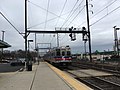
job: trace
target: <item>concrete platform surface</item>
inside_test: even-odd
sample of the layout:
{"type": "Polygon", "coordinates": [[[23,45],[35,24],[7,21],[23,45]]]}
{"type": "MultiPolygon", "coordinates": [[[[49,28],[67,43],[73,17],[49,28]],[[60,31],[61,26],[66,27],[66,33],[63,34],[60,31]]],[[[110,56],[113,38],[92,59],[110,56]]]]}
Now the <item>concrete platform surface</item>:
{"type": "Polygon", "coordinates": [[[58,69],[56,69],[45,62],[40,62],[40,64],[38,65],[33,65],[33,70],[31,71],[14,72],[12,73],[5,73],[1,74],[0,72],[0,76],[2,76],[3,74],[4,76],[2,77],[8,77],[6,78],[2,78],[1,80],[1,77],[0,78],[0,90],[93,90],[91,89],[85,85],[76,81],[70,77],[69,77],[63,73],[61,72],[63,71],[56,71],[58,69]],[[78,89],[74,88],[77,87],[78,89]],[[56,73],[57,72],[58,72],[58,73],[56,73]],[[61,73],[59,74],[58,74],[59,73],[61,73]]]}
{"type": "Polygon", "coordinates": [[[38,67],[35,77],[34,82],[32,86],[31,90],[74,90],[70,88],[62,79],[57,76],[55,72],[51,70],[47,64],[43,62],[42,61],[38,67]]]}
{"type": "Polygon", "coordinates": [[[113,75],[113,74],[102,71],[90,69],[82,69],[80,70],[69,70],[69,72],[73,73],[79,76],[80,77],[85,77],[98,76],[104,76],[113,75]]]}

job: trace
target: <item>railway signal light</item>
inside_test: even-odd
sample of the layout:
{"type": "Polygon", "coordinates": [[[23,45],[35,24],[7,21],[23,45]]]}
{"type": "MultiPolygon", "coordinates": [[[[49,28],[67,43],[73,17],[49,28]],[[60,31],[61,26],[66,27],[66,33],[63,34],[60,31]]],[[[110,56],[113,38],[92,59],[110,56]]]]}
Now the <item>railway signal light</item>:
{"type": "Polygon", "coordinates": [[[70,29],[69,27],[69,30],[72,34],[73,27],[73,25],[70,29]]]}
{"type": "MultiPolygon", "coordinates": [[[[82,36],[84,42],[85,40],[85,43],[88,39],[88,37],[86,33],[83,33],[82,36]]],[[[82,27],[82,31],[86,31],[86,28],[84,27],[82,27]]]]}
{"type": "Polygon", "coordinates": [[[69,31],[71,32],[69,35],[71,37],[71,41],[75,41],[76,39],[76,34],[74,33],[72,33],[73,30],[76,30],[76,28],[73,28],[73,25],[70,29],[69,27],[69,31]]]}

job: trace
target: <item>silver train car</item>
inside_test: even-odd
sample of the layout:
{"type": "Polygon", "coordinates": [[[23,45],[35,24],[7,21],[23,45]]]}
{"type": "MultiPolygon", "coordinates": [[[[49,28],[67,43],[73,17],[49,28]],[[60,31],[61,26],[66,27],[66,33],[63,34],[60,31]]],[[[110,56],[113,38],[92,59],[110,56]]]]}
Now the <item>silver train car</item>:
{"type": "Polygon", "coordinates": [[[52,64],[62,66],[69,66],[71,63],[72,62],[71,49],[69,46],[64,46],[66,47],[57,47],[50,50],[44,55],[44,60],[52,64]]]}

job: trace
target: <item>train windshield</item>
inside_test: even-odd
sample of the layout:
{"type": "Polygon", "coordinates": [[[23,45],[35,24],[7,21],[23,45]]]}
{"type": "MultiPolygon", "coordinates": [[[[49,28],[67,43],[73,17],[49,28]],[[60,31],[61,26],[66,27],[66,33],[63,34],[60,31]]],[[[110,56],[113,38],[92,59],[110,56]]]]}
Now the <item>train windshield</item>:
{"type": "Polygon", "coordinates": [[[60,56],[60,49],[56,49],[56,56],[60,56]]]}
{"type": "Polygon", "coordinates": [[[65,51],[62,51],[62,56],[65,56],[65,51]]]}
{"type": "Polygon", "coordinates": [[[67,56],[70,56],[71,54],[71,52],[69,51],[67,51],[67,56]]]}

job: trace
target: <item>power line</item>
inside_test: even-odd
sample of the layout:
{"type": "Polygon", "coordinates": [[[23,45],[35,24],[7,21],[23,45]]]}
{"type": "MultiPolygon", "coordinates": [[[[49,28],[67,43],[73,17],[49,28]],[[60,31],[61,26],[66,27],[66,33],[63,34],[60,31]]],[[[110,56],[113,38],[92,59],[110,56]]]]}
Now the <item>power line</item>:
{"type": "Polygon", "coordinates": [[[69,26],[78,16],[82,11],[83,10],[85,6],[78,12],[78,13],[69,23],[67,26],[69,26]]]}
{"type": "Polygon", "coordinates": [[[48,14],[48,12],[50,0],[48,0],[47,10],[45,23],[44,30],[46,29],[47,20],[48,14]]]}
{"type": "Polygon", "coordinates": [[[93,14],[95,15],[90,18],[92,18],[99,14],[100,13],[113,4],[118,0],[115,0],[109,4],[102,9],[98,12],[95,14],[93,14]]]}
{"type": "Polygon", "coordinates": [[[42,22],[38,24],[28,27],[28,29],[32,28],[45,23],[46,22],[48,22],[56,19],[57,17],[50,19],[44,22],[42,22]]]}
{"type": "Polygon", "coordinates": [[[78,0],[77,0],[73,7],[71,11],[65,20],[61,27],[62,28],[67,21],[73,10],[78,2],[78,0]]]}
{"type": "MultiPolygon", "coordinates": [[[[39,23],[35,25],[33,25],[27,28],[28,29],[32,28],[45,23],[45,21],[40,23],[39,23]]],[[[48,20],[46,21],[48,22],[54,20],[58,18],[58,16],[54,17],[56,18],[52,18],[48,20]]],[[[70,11],[60,16],[63,16],[69,13],[70,12],[72,11],[70,11]]]]}
{"type": "MultiPolygon", "coordinates": [[[[28,1],[28,2],[37,7],[45,11],[47,11],[47,10],[36,4],[31,2],[32,1],[28,1]]],[[[64,20],[66,19],[64,18],[63,18],[58,15],[57,15],[54,13],[48,10],[48,13],[52,13],[51,14],[64,20]]],[[[38,25],[33,25],[36,26],[38,25]]],[[[65,15],[64,13],[63,15],[65,15]]],[[[45,23],[44,21],[43,23],[45,23]]],[[[42,24],[41,22],[40,24],[42,24]]],[[[62,15],[61,14],[61,16],[62,16],[62,15]]],[[[54,19],[55,19],[55,18],[54,17],[54,19]]],[[[69,22],[69,21],[68,20],[68,22],[69,22]]],[[[32,25],[32,27],[33,27],[33,26],[32,25]]]]}
{"type": "Polygon", "coordinates": [[[71,39],[67,38],[60,44],[62,45],[68,42],[69,42],[69,40],[71,39]]]}
{"type": "Polygon", "coordinates": [[[116,7],[118,8],[113,9],[113,10],[102,17],[90,25],[91,26],[92,26],[103,19],[104,18],[109,15],[115,11],[120,8],[120,6],[116,7]]]}
{"type": "Polygon", "coordinates": [[[31,44],[32,43],[29,44],[32,50],[35,50],[31,44]]]}
{"type": "MultiPolygon", "coordinates": [[[[45,11],[47,11],[47,9],[45,9],[40,6],[36,4],[31,2],[32,1],[28,1],[28,2],[37,7],[45,11]]],[[[50,13],[55,16],[59,17],[59,16],[52,12],[48,10],[48,13],[50,13]]]]}
{"type": "MultiPolygon", "coordinates": [[[[93,14],[95,15],[90,18],[91,19],[103,11],[107,8],[109,7],[117,1],[118,0],[114,0],[114,1],[106,6],[98,12],[95,14],[93,14]]],[[[81,23],[78,27],[80,27],[83,23],[87,22],[85,21],[81,23]]]]}
{"type": "MultiPolygon", "coordinates": [[[[31,25],[33,21],[33,17],[32,8],[29,4],[28,7],[29,5],[29,10],[28,8],[30,15],[29,13],[28,18],[30,25],[31,25]],[[31,12],[31,13],[30,14],[30,12],[31,12]]],[[[28,30],[29,28],[28,29],[29,25],[29,23],[27,28],[28,30]]]]}
{"type": "MultiPolygon", "coordinates": [[[[47,9],[45,22],[44,31],[46,28],[47,22],[48,12],[50,1],[51,0],[48,0],[47,9]]],[[[44,34],[43,35],[44,37],[44,34]]]]}
{"type": "MultiPolygon", "coordinates": [[[[71,16],[72,18],[72,16],[77,9],[78,8],[80,7],[84,0],[82,0],[78,6],[71,15],[69,14],[69,18],[68,16],[66,20],[61,27],[63,27],[66,22],[70,19],[71,16]]],[[[84,9],[85,5],[81,11],[79,11],[79,12],[72,20],[72,22],[71,20],[68,26],[76,19],[79,14],[83,9],[84,9]]],[[[66,34],[65,34],[60,41],[64,38],[66,34]]],[[[76,1],[76,4],[74,6],[78,3],[76,1]]],[[[71,11],[75,8],[73,6],[73,9],[71,11]]]]}
{"type": "Polygon", "coordinates": [[[50,44],[53,40],[54,37],[55,39],[55,34],[53,34],[52,39],[50,40],[50,44]]]}
{"type": "Polygon", "coordinates": [[[55,26],[56,27],[58,23],[59,19],[60,18],[63,11],[66,5],[67,1],[68,0],[66,0],[61,11],[58,19],[55,26]]]}
{"type": "Polygon", "coordinates": [[[72,16],[75,12],[80,6],[84,0],[81,1],[81,2],[75,10],[74,7],[75,9],[75,7],[79,0],[77,0],[77,1],[73,7],[71,11],[65,20],[61,27],[61,29],[70,18],[71,16],[72,18],[72,16]],[[74,12],[73,10],[74,9],[74,12]],[[72,11],[73,11],[73,12],[72,13],[72,11]]]}
{"type": "Polygon", "coordinates": [[[7,17],[5,17],[5,16],[1,11],[0,13],[3,17],[14,29],[23,37],[24,37],[18,29],[9,21],[7,17]]]}

